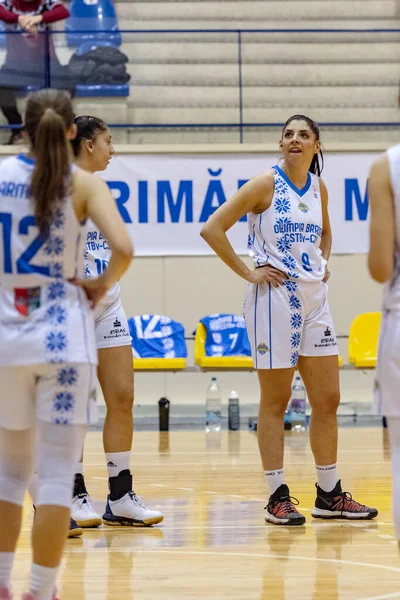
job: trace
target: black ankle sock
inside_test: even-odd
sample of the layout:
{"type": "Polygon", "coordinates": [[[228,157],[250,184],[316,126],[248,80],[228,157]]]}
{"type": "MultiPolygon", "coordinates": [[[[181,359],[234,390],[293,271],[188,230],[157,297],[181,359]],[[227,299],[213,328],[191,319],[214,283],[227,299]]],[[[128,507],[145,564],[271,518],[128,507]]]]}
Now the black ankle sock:
{"type": "Polygon", "coordinates": [[[119,475],[114,477],[110,477],[109,480],[110,500],[113,501],[119,500],[121,498],[126,494],[132,490],[132,476],[129,470],[124,470],[119,473],[119,475]]]}
{"type": "Polygon", "coordinates": [[[73,497],[78,496],[83,494],[87,494],[87,491],[83,474],[77,473],[75,476],[74,486],[73,497]]]}

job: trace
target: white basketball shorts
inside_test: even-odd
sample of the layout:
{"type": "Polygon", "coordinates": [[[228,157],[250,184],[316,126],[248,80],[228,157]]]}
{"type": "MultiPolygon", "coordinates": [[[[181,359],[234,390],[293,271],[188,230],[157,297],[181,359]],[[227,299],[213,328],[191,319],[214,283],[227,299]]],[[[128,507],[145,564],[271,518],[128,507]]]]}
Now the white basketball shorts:
{"type": "Polygon", "coordinates": [[[400,402],[398,398],[398,392],[400,385],[400,311],[383,311],[382,316],[379,341],[377,366],[372,407],[372,414],[380,415],[390,417],[400,417],[400,402]]]}
{"type": "Polygon", "coordinates": [[[97,349],[117,347],[131,345],[131,339],[127,319],[120,298],[118,298],[113,304],[101,304],[96,307],[94,311],[95,325],[96,343],[97,349]]]}
{"type": "Polygon", "coordinates": [[[16,430],[30,429],[38,420],[48,423],[71,425],[93,424],[97,422],[96,391],[96,365],[84,363],[60,363],[36,365],[32,364],[0,367],[0,427],[16,430]]]}
{"type": "Polygon", "coordinates": [[[270,283],[250,284],[244,307],[244,313],[255,369],[274,369],[296,367],[299,356],[323,356],[338,355],[337,341],[327,297],[328,287],[325,282],[311,282],[301,283],[291,280],[275,289],[270,283]]]}

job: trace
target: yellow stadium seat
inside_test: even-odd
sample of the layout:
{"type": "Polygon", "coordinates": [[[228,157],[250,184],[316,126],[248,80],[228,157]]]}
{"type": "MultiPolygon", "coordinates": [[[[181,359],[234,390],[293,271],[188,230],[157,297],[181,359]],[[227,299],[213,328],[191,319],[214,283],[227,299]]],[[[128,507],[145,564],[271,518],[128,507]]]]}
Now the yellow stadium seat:
{"type": "Polygon", "coordinates": [[[353,321],[350,328],[349,341],[349,362],[357,368],[372,368],[376,366],[377,358],[378,342],[381,316],[381,312],[371,312],[358,315],[353,321]]]}
{"type": "Polygon", "coordinates": [[[175,371],[184,370],[186,367],[186,358],[134,358],[133,360],[134,370],[139,371],[155,371],[157,370],[162,371],[166,370],[175,371]]]}
{"type": "Polygon", "coordinates": [[[202,323],[199,323],[195,335],[195,364],[204,369],[254,369],[253,361],[251,357],[241,355],[224,357],[225,356],[213,357],[208,357],[205,353],[206,329],[202,323]]]}
{"type": "Polygon", "coordinates": [[[343,360],[341,355],[339,355],[338,358],[339,367],[342,367],[343,365],[343,360]]]}

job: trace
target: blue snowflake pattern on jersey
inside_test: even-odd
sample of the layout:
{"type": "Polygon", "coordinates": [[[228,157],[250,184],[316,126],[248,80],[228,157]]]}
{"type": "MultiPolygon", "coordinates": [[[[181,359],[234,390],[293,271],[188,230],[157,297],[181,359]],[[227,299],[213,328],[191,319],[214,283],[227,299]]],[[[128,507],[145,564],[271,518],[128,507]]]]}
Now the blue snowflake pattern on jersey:
{"type": "Polygon", "coordinates": [[[47,295],[49,301],[59,300],[66,297],[66,291],[65,284],[60,282],[49,283],[47,295]]]}
{"type": "Polygon", "coordinates": [[[58,229],[62,228],[65,222],[65,215],[62,209],[57,209],[54,214],[53,217],[51,225],[56,229],[58,229]]]}
{"type": "Polygon", "coordinates": [[[56,305],[51,305],[48,309],[46,313],[46,318],[51,324],[56,325],[60,325],[66,322],[67,315],[66,311],[62,306],[56,305]]]}
{"type": "Polygon", "coordinates": [[[290,201],[286,198],[277,198],[274,204],[274,208],[277,213],[282,214],[290,212],[290,201]]]}
{"type": "Polygon", "coordinates": [[[298,362],[298,352],[296,351],[291,353],[291,365],[292,367],[296,367],[298,362]]]}
{"type": "Polygon", "coordinates": [[[75,403],[74,397],[72,393],[68,392],[58,392],[53,400],[53,405],[54,409],[58,412],[67,412],[72,411],[75,403]]]}
{"type": "Polygon", "coordinates": [[[247,248],[250,249],[252,248],[253,242],[252,237],[249,233],[248,237],[247,248]]]}
{"type": "Polygon", "coordinates": [[[298,332],[291,334],[291,347],[296,349],[300,346],[301,340],[301,334],[298,332]]]}
{"type": "Polygon", "coordinates": [[[73,386],[77,385],[78,377],[78,370],[72,367],[67,367],[59,370],[57,378],[57,381],[59,385],[64,387],[73,386]]]}
{"type": "Polygon", "coordinates": [[[46,243],[44,247],[44,251],[46,255],[51,256],[57,256],[61,255],[64,249],[64,242],[62,238],[60,237],[53,237],[55,238],[50,237],[46,243]]]}
{"type": "Polygon", "coordinates": [[[55,262],[49,264],[50,276],[56,278],[62,278],[63,276],[63,271],[64,271],[62,263],[55,262]]]}
{"type": "Polygon", "coordinates": [[[297,310],[301,309],[301,303],[297,296],[293,295],[292,294],[289,298],[289,304],[291,309],[297,310]]]}
{"type": "Polygon", "coordinates": [[[61,351],[65,349],[67,345],[67,339],[65,334],[61,332],[54,332],[52,331],[47,335],[45,344],[46,346],[46,350],[50,352],[54,352],[61,351]]]}
{"type": "Polygon", "coordinates": [[[85,279],[89,279],[91,276],[89,265],[88,263],[85,263],[84,267],[84,271],[83,278],[85,279]]]}
{"type": "Polygon", "coordinates": [[[300,313],[295,313],[291,315],[291,328],[294,329],[300,329],[302,326],[303,321],[300,313]]]}
{"type": "Polygon", "coordinates": [[[280,173],[276,170],[274,170],[275,174],[275,187],[274,192],[277,197],[281,197],[287,195],[289,191],[289,187],[282,177],[280,173]]]}
{"type": "Polygon", "coordinates": [[[278,251],[282,253],[286,253],[291,251],[292,245],[289,241],[286,241],[284,237],[281,237],[277,239],[277,247],[278,251]]]}
{"type": "Polygon", "coordinates": [[[284,232],[288,225],[290,225],[292,221],[291,222],[291,217],[278,217],[275,222],[281,232],[284,232]]]}
{"type": "Polygon", "coordinates": [[[286,281],[285,280],[284,285],[288,292],[295,293],[297,290],[297,283],[292,281],[286,281]]]}
{"type": "Polygon", "coordinates": [[[283,257],[282,261],[286,268],[291,271],[296,269],[297,268],[297,264],[295,259],[291,256],[287,256],[283,257]]]}

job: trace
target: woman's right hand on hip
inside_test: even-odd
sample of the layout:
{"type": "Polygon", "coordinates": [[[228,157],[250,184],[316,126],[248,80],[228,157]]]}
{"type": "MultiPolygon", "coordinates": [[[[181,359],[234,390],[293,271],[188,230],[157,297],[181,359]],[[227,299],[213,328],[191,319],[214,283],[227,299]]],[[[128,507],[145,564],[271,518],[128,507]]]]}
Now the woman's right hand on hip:
{"type": "Polygon", "coordinates": [[[279,270],[272,266],[268,265],[261,267],[257,268],[252,271],[249,278],[249,282],[254,284],[263,283],[267,282],[272,284],[276,289],[279,285],[283,285],[286,280],[288,280],[288,276],[284,272],[279,270]]]}

